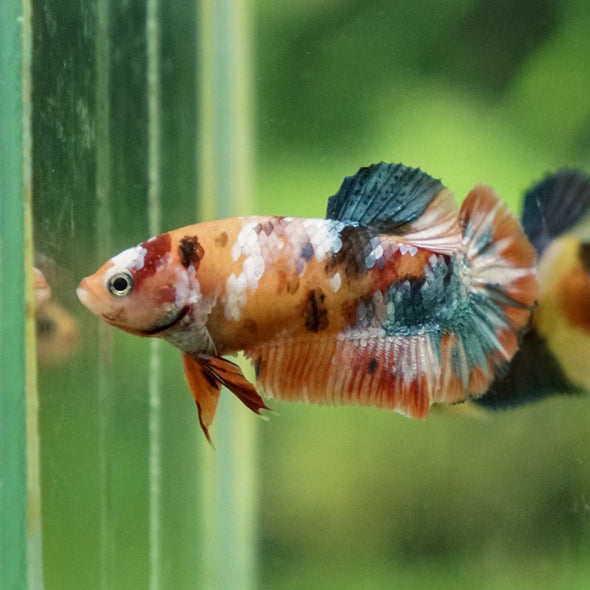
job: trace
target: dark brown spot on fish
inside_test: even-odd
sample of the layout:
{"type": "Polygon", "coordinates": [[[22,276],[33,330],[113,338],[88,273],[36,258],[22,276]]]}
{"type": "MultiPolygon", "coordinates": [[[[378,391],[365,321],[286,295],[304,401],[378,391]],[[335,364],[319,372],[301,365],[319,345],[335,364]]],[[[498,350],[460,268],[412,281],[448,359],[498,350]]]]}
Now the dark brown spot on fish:
{"type": "Polygon", "coordinates": [[[318,332],[326,329],[329,325],[328,314],[325,302],[325,295],[322,290],[318,288],[310,291],[304,306],[305,324],[305,328],[309,331],[317,333],[318,332]]]}
{"type": "Polygon", "coordinates": [[[160,261],[170,253],[171,249],[171,237],[169,233],[165,233],[144,242],[140,245],[147,250],[142,268],[133,271],[134,285],[134,289],[138,289],[142,287],[142,281],[147,278],[153,276],[161,265],[160,261]]]}
{"type": "Polygon", "coordinates": [[[342,229],[339,235],[342,243],[340,250],[331,255],[325,266],[325,271],[328,277],[333,276],[336,272],[340,272],[349,277],[366,274],[368,270],[365,261],[372,249],[370,242],[372,235],[367,229],[359,227],[347,226],[342,229]]]}
{"type": "Polygon", "coordinates": [[[352,301],[346,301],[342,303],[341,307],[341,311],[342,315],[345,319],[347,325],[353,326],[356,321],[356,311],[358,304],[359,300],[354,300],[352,301]]]}
{"type": "Polygon", "coordinates": [[[220,247],[222,248],[226,246],[228,241],[228,236],[227,232],[224,231],[215,238],[215,244],[220,247]]]}
{"type": "Polygon", "coordinates": [[[200,262],[204,255],[204,250],[198,240],[197,236],[185,236],[180,240],[178,250],[179,250],[180,260],[182,265],[187,268],[191,265],[197,270],[200,262]]]}
{"type": "Polygon", "coordinates": [[[378,361],[376,358],[372,358],[374,359],[371,359],[368,365],[368,372],[369,376],[371,374],[377,369],[378,365],[378,361]]]}
{"type": "Polygon", "coordinates": [[[253,335],[257,333],[258,329],[258,327],[256,321],[252,319],[248,318],[243,321],[243,326],[244,328],[248,333],[253,335]]]}

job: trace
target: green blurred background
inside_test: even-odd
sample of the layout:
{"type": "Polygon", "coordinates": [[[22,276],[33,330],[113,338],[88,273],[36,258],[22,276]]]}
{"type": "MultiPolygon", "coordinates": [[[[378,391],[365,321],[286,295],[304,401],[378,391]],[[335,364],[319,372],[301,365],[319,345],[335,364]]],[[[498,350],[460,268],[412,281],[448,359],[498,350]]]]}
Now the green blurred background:
{"type": "MultiPolygon", "coordinates": [[[[583,0],[456,0],[451,2],[364,0],[257,1],[249,4],[246,16],[251,58],[254,196],[245,213],[323,217],[328,196],[359,166],[382,160],[422,167],[463,197],[477,182],[489,183],[518,211],[523,191],[534,181],[562,165],[590,170],[590,8],[583,0]]],[[[590,578],[590,400],[555,398],[530,407],[492,414],[467,408],[434,410],[424,423],[372,409],[309,407],[272,403],[276,413],[266,423],[249,414],[243,419],[257,424],[254,463],[243,466],[256,481],[257,496],[249,509],[255,522],[256,586],[264,589],[417,588],[587,588],[590,578]]],[[[148,584],[148,366],[148,342],[114,330],[105,331],[74,299],[75,284],[114,253],[149,236],[146,197],[148,182],[145,5],[140,1],[75,3],[40,0],[34,8],[34,156],[35,240],[57,300],[75,316],[80,330],[81,349],[66,361],[40,370],[45,575],[47,588],[95,588],[142,588],[148,584]]],[[[194,404],[183,381],[179,354],[167,346],[162,346],[162,588],[203,588],[203,565],[196,556],[209,543],[200,524],[208,509],[202,498],[204,466],[216,456],[200,435],[194,404]]],[[[199,155],[203,140],[198,116],[200,15],[193,2],[161,2],[161,89],[162,227],[169,230],[198,220],[199,155]]]]}

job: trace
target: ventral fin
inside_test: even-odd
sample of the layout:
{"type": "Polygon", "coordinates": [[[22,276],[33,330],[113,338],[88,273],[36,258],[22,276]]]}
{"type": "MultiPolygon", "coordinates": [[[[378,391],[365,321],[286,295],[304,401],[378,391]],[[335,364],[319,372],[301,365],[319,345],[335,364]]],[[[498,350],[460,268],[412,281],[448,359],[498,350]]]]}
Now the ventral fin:
{"type": "Polygon", "coordinates": [[[527,235],[540,255],[553,239],[571,230],[588,219],[590,211],[590,177],[578,170],[569,170],[565,169],[557,171],[529,189],[525,195],[522,219],[522,224],[527,235]]]}
{"type": "Polygon", "coordinates": [[[206,356],[201,356],[198,361],[204,372],[218,383],[226,387],[245,405],[255,413],[259,414],[262,409],[271,410],[266,405],[254,386],[245,378],[239,366],[232,362],[220,357],[206,356]]]}
{"type": "Polygon", "coordinates": [[[443,253],[455,252],[460,246],[460,231],[457,221],[457,208],[453,193],[446,189],[440,180],[435,179],[419,169],[407,167],[401,164],[387,164],[382,162],[361,169],[353,176],[345,179],[337,194],[329,199],[326,218],[362,225],[380,233],[401,236],[402,241],[443,253]]]}
{"type": "Polygon", "coordinates": [[[221,385],[210,373],[205,371],[200,362],[196,360],[188,354],[183,352],[182,356],[184,369],[185,377],[197,406],[200,425],[208,441],[211,443],[211,439],[209,433],[209,428],[213,421],[215,415],[220,393],[221,385]]]}
{"type": "Polygon", "coordinates": [[[200,425],[208,441],[212,442],[208,431],[214,419],[222,385],[226,387],[241,401],[256,414],[260,414],[260,410],[268,408],[254,387],[244,376],[239,366],[232,362],[220,357],[204,356],[193,357],[184,352],[182,356],[186,380],[198,407],[200,425]]]}

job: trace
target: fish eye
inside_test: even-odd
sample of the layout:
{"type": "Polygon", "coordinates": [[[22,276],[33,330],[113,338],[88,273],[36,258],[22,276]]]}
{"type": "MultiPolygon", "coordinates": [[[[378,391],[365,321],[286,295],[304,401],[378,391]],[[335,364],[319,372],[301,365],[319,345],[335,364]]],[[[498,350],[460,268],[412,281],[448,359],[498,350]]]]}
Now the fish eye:
{"type": "Polygon", "coordinates": [[[111,294],[116,297],[124,297],[130,293],[133,287],[133,278],[128,272],[118,272],[108,279],[107,286],[108,289],[111,294]]]}

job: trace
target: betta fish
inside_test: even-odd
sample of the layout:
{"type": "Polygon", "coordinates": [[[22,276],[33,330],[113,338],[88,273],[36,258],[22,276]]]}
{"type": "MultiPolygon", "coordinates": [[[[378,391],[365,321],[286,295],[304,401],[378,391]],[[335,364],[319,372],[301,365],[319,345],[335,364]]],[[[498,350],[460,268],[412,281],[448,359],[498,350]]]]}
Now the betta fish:
{"type": "Polygon", "coordinates": [[[576,394],[590,391],[590,178],[581,171],[565,169],[550,175],[529,189],[525,195],[522,219],[523,228],[538,253],[539,298],[529,330],[524,334],[520,347],[506,373],[495,380],[487,394],[475,400],[480,405],[493,409],[506,408],[536,401],[555,394],[576,394]]]}
{"type": "Polygon", "coordinates": [[[114,256],[93,275],[84,279],[76,292],[81,302],[100,319],[135,335],[163,338],[181,350],[186,379],[197,405],[201,427],[208,439],[222,385],[226,387],[255,413],[268,409],[255,387],[243,375],[237,365],[223,357],[242,350],[255,366],[257,387],[269,398],[318,404],[373,406],[393,410],[412,417],[425,418],[432,403],[455,403],[485,393],[494,379],[505,371],[518,348],[522,331],[527,327],[537,296],[536,255],[518,220],[488,186],[475,186],[458,210],[453,194],[438,180],[405,165],[381,163],[360,169],[354,176],[346,178],[338,192],[329,199],[326,219],[260,216],[238,217],[192,225],[155,236],[114,256]]]}

